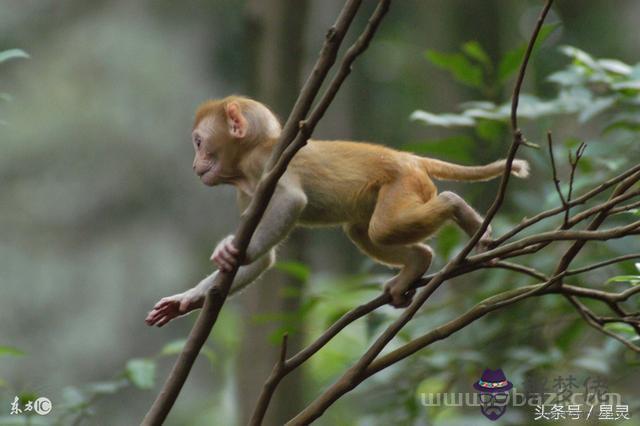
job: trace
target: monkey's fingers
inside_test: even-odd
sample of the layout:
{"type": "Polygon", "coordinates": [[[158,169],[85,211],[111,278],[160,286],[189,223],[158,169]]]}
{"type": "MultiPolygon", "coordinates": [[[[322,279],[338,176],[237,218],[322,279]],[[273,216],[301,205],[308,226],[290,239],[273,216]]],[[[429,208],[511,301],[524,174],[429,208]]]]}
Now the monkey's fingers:
{"type": "Polygon", "coordinates": [[[225,248],[221,250],[220,255],[228,264],[235,265],[237,262],[237,256],[232,253],[225,248]]]}
{"type": "Polygon", "coordinates": [[[175,317],[171,316],[167,315],[168,316],[165,316],[161,319],[155,324],[158,328],[160,328],[172,320],[175,317]]]}
{"type": "Polygon", "coordinates": [[[221,253],[215,253],[212,258],[212,261],[216,264],[217,264],[221,271],[227,272],[231,271],[232,267],[233,267],[232,264],[225,260],[220,254],[221,253]]]}
{"type": "Polygon", "coordinates": [[[170,305],[165,305],[159,308],[155,308],[151,311],[150,311],[145,320],[149,325],[153,325],[161,317],[171,313],[172,310],[175,310],[175,306],[168,304],[170,305]]]}
{"type": "Polygon", "coordinates": [[[239,250],[234,246],[232,239],[225,244],[226,249],[231,253],[236,256],[239,254],[239,250]]]}
{"type": "Polygon", "coordinates": [[[145,320],[148,326],[149,325],[153,325],[162,317],[166,314],[166,310],[152,310],[148,315],[145,320]]]}

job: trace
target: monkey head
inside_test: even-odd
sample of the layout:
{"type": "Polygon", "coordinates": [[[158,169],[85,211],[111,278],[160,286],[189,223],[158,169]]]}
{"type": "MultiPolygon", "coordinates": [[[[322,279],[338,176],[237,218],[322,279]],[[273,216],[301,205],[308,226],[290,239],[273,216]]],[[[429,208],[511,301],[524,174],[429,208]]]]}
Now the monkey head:
{"type": "Polygon", "coordinates": [[[236,96],[232,96],[219,100],[214,100],[203,103],[196,112],[196,117],[192,133],[192,142],[195,152],[193,169],[205,185],[212,186],[224,183],[234,183],[243,178],[240,164],[250,151],[262,142],[279,136],[281,129],[278,120],[270,110],[261,104],[248,98],[236,96]]]}

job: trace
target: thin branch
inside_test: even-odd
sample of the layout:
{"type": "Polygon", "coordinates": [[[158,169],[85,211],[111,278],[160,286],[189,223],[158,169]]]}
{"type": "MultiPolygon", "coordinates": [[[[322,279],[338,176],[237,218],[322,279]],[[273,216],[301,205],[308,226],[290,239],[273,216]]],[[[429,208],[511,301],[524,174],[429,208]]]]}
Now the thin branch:
{"type": "Polygon", "coordinates": [[[640,253],[634,253],[630,254],[617,257],[601,262],[590,265],[583,267],[570,270],[566,271],[566,276],[574,275],[608,266],[614,264],[630,260],[636,259],[640,259],[640,253]]]}
{"type": "Polygon", "coordinates": [[[558,195],[562,205],[565,210],[568,210],[569,206],[568,206],[560,186],[560,182],[558,176],[553,149],[553,142],[552,135],[551,131],[547,131],[547,136],[548,148],[552,172],[552,177],[556,191],[558,195]]]}
{"type": "MultiPolygon", "coordinates": [[[[558,263],[554,272],[553,275],[559,275],[565,272],[575,258],[586,244],[587,240],[577,240],[569,247],[558,263]]],[[[640,172],[624,180],[619,184],[616,187],[609,198],[611,200],[624,193],[635,184],[640,177],[640,172]]],[[[610,207],[598,212],[587,227],[587,232],[594,231],[600,227],[604,222],[607,219],[609,211],[612,207],[610,207]]],[[[640,221],[632,223],[629,232],[637,231],[637,227],[633,227],[634,224],[640,224],[640,221]]],[[[556,285],[562,285],[561,280],[553,284],[556,285]]]]}
{"type": "Polygon", "coordinates": [[[605,328],[599,317],[592,312],[583,304],[574,297],[568,296],[567,298],[587,323],[597,330],[619,341],[632,350],[637,353],[640,353],[640,347],[627,340],[615,333],[605,328]]]}
{"type": "Polygon", "coordinates": [[[605,202],[577,214],[572,217],[567,221],[570,227],[591,216],[604,210],[608,210],[608,215],[614,214],[612,212],[612,207],[617,205],[629,199],[640,195],[640,189],[638,190],[624,193],[605,202]]]}
{"type": "Polygon", "coordinates": [[[638,220],[626,225],[598,231],[586,230],[588,231],[570,230],[548,231],[513,242],[468,258],[468,262],[487,262],[497,258],[508,257],[518,250],[536,246],[540,243],[547,243],[557,241],[573,241],[583,243],[587,241],[598,240],[602,241],[612,239],[630,236],[633,231],[640,230],[640,220],[638,220]]]}
{"type": "Polygon", "coordinates": [[[621,206],[614,208],[609,211],[609,215],[620,214],[618,213],[628,212],[631,210],[635,209],[640,208],[640,201],[635,201],[637,202],[630,203],[626,205],[621,206]]]}
{"type": "MultiPolygon", "coordinates": [[[[239,250],[240,258],[244,257],[249,242],[264,213],[281,175],[285,172],[289,161],[280,161],[281,153],[287,148],[290,152],[288,160],[306,143],[306,138],[295,137],[299,132],[299,124],[306,116],[324,80],[335,61],[339,47],[361,4],[361,0],[347,0],[333,27],[328,32],[319,57],[309,77],[305,83],[284,127],[278,143],[273,152],[267,166],[268,172],[261,179],[246,214],[243,218],[235,235],[234,244],[239,250]]],[[[237,271],[237,267],[230,272],[218,274],[212,288],[207,293],[203,307],[190,333],[186,343],[163,387],[142,422],[146,426],[162,424],[173,406],[183,386],[197,356],[212,328],[225,301],[237,271]]],[[[317,116],[314,121],[308,120],[306,124],[307,133],[310,134],[321,116],[317,116]]]]}
{"type": "Polygon", "coordinates": [[[261,426],[269,404],[280,380],[285,374],[286,364],[287,348],[288,334],[285,333],[282,341],[280,355],[270,375],[263,386],[259,399],[249,422],[249,426],[261,426]]]}
{"type": "Polygon", "coordinates": [[[572,198],[573,189],[575,177],[575,173],[580,160],[582,157],[586,149],[586,144],[582,141],[577,149],[575,159],[572,155],[570,151],[568,155],[569,157],[569,163],[571,167],[568,192],[567,197],[567,207],[565,211],[564,222],[564,228],[569,227],[569,220],[570,208],[568,203],[570,203],[572,198]]]}
{"type": "MultiPolygon", "coordinates": [[[[436,342],[445,338],[467,326],[488,313],[510,305],[530,297],[561,293],[567,295],[594,298],[605,302],[622,297],[627,297],[621,294],[609,293],[567,285],[557,289],[549,288],[548,282],[526,286],[516,289],[503,292],[482,301],[460,316],[446,323],[378,358],[364,371],[367,378],[436,342]]],[[[620,337],[606,330],[605,333],[620,341],[620,337]]]]}
{"type": "MultiPolygon", "coordinates": [[[[250,425],[260,425],[266,413],[273,394],[282,378],[291,371],[303,363],[322,347],[344,327],[372,310],[389,302],[389,297],[386,293],[346,315],[337,322],[315,342],[304,349],[290,360],[280,360],[273,369],[262,390],[252,416],[250,425]]],[[[354,62],[368,47],[382,20],[389,10],[391,0],[381,0],[369,19],[365,29],[347,51],[342,59],[339,68],[319,102],[311,112],[308,119],[300,122],[300,132],[296,139],[308,138],[312,129],[307,124],[316,123],[322,117],[336,95],[342,84],[350,73],[354,62]]],[[[289,152],[295,145],[295,141],[291,146],[284,150],[278,163],[295,154],[289,152]]]]}
{"type": "MultiPolygon", "coordinates": [[[[622,173],[606,181],[579,197],[571,201],[568,206],[572,207],[582,204],[617,184],[634,175],[640,171],[640,164],[634,166],[622,173]]],[[[563,212],[564,208],[562,206],[539,213],[532,217],[523,219],[520,224],[513,228],[502,236],[494,240],[490,247],[496,247],[502,244],[525,229],[545,219],[556,215],[563,212]]]]}

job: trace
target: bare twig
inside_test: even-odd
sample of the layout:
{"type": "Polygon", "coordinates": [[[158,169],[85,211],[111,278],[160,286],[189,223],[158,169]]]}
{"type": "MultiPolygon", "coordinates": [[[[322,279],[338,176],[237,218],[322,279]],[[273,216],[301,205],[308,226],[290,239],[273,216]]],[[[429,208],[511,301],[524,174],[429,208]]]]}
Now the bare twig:
{"type": "Polygon", "coordinates": [[[589,271],[604,267],[629,260],[640,259],[640,253],[633,253],[631,254],[625,255],[617,257],[601,262],[590,265],[584,267],[568,270],[566,273],[567,276],[579,274],[589,271]]]}
{"type": "MultiPolygon", "coordinates": [[[[565,272],[571,263],[586,244],[587,240],[581,240],[579,239],[574,242],[565,253],[560,260],[557,265],[553,275],[559,275],[565,272]]],[[[636,183],[640,177],[640,172],[629,177],[616,186],[616,187],[609,198],[610,200],[624,193],[636,183]]],[[[609,211],[612,207],[608,207],[600,211],[587,226],[587,232],[591,231],[595,232],[604,222],[607,219],[609,211]]],[[[634,225],[640,224],[640,220],[631,224],[632,226],[627,230],[631,233],[638,230],[634,225]]],[[[558,281],[552,285],[562,285],[562,281],[558,281]]]]}
{"type": "Polygon", "coordinates": [[[588,309],[585,305],[580,302],[573,296],[567,296],[567,298],[588,324],[597,330],[619,341],[635,352],[640,353],[640,347],[625,339],[612,331],[606,329],[603,325],[604,322],[596,315],[588,309]]]}
{"type": "Polygon", "coordinates": [[[608,215],[612,215],[612,207],[617,205],[629,199],[640,195],[640,189],[634,191],[628,192],[612,198],[606,202],[593,207],[571,217],[568,221],[570,227],[591,216],[604,210],[608,210],[608,215]]]}
{"type": "Polygon", "coordinates": [[[620,214],[618,213],[628,212],[634,209],[640,208],[640,201],[638,201],[614,208],[609,211],[609,215],[620,214]]]}
{"type": "Polygon", "coordinates": [[[572,198],[574,182],[575,178],[575,173],[580,160],[582,157],[586,149],[586,144],[582,141],[576,151],[575,159],[570,151],[568,155],[569,163],[571,167],[568,192],[566,201],[567,207],[565,211],[564,222],[564,226],[565,228],[569,226],[569,220],[570,208],[568,203],[570,203],[572,198]]]}
{"type": "Polygon", "coordinates": [[[561,189],[557,171],[553,149],[553,142],[552,135],[551,131],[547,131],[547,135],[548,149],[549,153],[550,161],[552,169],[552,177],[556,191],[563,207],[568,211],[569,207],[566,201],[561,189]]]}
{"type": "MultiPolygon", "coordinates": [[[[617,184],[634,175],[640,171],[640,164],[634,166],[622,173],[606,181],[579,197],[571,201],[568,206],[572,207],[582,204],[617,184]]],[[[530,218],[526,218],[519,224],[494,241],[491,245],[493,247],[499,246],[509,239],[531,226],[545,219],[556,215],[564,211],[564,207],[560,206],[537,214],[530,218]]]]}

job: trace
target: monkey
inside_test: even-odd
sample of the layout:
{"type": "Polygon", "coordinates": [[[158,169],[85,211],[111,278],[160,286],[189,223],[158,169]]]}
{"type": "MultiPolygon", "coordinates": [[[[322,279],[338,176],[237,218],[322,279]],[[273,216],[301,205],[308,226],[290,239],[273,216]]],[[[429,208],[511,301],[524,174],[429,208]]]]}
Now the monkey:
{"type": "MultiPolygon", "coordinates": [[[[399,308],[409,306],[412,297],[411,284],[428,270],[434,255],[433,251],[424,241],[435,233],[446,221],[453,221],[469,236],[474,235],[484,219],[460,196],[450,191],[438,192],[433,180],[484,181],[503,175],[507,161],[500,160],[481,166],[464,166],[420,156],[371,143],[336,140],[332,141],[310,140],[295,155],[279,182],[241,262],[231,235],[221,240],[215,248],[210,259],[219,269],[187,291],[161,299],[148,314],[146,321],[149,325],[162,326],[175,318],[202,307],[206,293],[213,284],[217,273],[239,267],[232,290],[237,291],[247,286],[273,265],[276,259],[275,248],[295,226],[341,226],[348,237],[364,253],[379,263],[399,269],[398,273],[383,285],[390,296],[392,305],[399,308]]],[[[197,108],[190,141],[195,151],[193,170],[204,185],[211,186],[224,184],[236,186],[238,207],[243,211],[247,208],[281,132],[281,125],[272,111],[262,103],[246,97],[232,95],[222,99],[206,101],[197,108]]],[[[525,160],[515,159],[512,163],[511,175],[521,178],[529,176],[529,166],[525,160]]],[[[483,251],[491,241],[491,227],[479,239],[478,250],[483,251]]]]}

